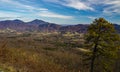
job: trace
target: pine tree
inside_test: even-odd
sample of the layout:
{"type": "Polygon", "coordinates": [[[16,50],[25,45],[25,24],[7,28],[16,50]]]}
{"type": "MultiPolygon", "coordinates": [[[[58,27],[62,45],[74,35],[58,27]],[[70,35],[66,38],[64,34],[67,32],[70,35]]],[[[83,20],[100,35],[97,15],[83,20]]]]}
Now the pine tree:
{"type": "Polygon", "coordinates": [[[87,34],[85,35],[85,39],[86,41],[85,42],[87,46],[88,49],[89,47],[90,51],[89,55],[90,65],[90,72],[114,72],[113,69],[112,65],[117,57],[118,54],[117,54],[119,46],[120,45],[119,42],[120,41],[119,36],[116,32],[114,27],[112,23],[110,23],[103,18],[98,18],[100,19],[95,19],[92,24],[88,27],[87,34]]]}

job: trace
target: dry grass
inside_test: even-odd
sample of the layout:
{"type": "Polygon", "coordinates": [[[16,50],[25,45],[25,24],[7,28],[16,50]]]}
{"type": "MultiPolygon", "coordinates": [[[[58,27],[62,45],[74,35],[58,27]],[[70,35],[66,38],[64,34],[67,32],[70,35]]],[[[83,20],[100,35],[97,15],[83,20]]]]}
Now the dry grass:
{"type": "MultiPolygon", "coordinates": [[[[83,47],[82,42],[83,42],[83,38],[78,35],[74,35],[70,37],[63,36],[56,34],[40,34],[42,33],[35,34],[31,34],[28,36],[25,35],[25,33],[23,34],[0,34],[0,39],[1,37],[0,44],[0,70],[4,71],[5,72],[80,72],[87,72],[88,69],[84,69],[83,70],[82,53],[87,50],[81,49],[77,49],[83,47]]],[[[116,64],[120,61],[118,59],[118,61],[116,64]]],[[[118,64],[117,68],[119,66],[118,64]]]]}

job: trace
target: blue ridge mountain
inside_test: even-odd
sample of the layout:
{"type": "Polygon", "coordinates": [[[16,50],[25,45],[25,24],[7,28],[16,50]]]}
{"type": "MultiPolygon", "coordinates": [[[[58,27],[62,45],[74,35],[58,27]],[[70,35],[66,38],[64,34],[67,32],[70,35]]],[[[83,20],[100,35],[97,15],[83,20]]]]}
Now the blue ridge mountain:
{"type": "MultiPolygon", "coordinates": [[[[0,21],[0,30],[10,28],[8,29],[12,29],[18,31],[34,31],[49,32],[56,32],[54,31],[63,32],[74,32],[85,33],[87,29],[87,26],[88,28],[89,24],[84,24],[70,25],[61,25],[53,23],[50,23],[42,20],[36,19],[32,21],[28,22],[25,22],[21,20],[15,19],[17,20],[10,20],[0,21]]],[[[114,24],[115,28],[117,31],[118,32],[120,33],[120,25],[116,24],[114,24]]]]}

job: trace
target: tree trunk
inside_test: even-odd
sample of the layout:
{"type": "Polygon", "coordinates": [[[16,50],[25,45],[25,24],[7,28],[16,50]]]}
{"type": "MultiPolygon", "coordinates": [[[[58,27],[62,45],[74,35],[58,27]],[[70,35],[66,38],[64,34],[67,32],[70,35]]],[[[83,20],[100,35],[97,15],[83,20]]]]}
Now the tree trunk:
{"type": "Polygon", "coordinates": [[[95,53],[96,55],[97,47],[97,43],[94,47],[93,54],[92,54],[91,67],[90,72],[94,72],[94,64],[96,56],[95,53]]]}

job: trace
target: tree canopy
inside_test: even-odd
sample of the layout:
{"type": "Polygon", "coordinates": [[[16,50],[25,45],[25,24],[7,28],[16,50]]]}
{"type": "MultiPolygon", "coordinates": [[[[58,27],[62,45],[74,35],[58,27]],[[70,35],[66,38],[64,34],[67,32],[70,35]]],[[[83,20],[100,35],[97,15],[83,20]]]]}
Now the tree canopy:
{"type": "Polygon", "coordinates": [[[119,36],[116,31],[112,23],[109,22],[103,18],[98,18],[100,19],[95,19],[88,28],[87,33],[85,36],[85,42],[87,46],[88,49],[90,49],[89,58],[90,56],[89,60],[90,58],[90,72],[114,72],[113,69],[114,60],[116,59],[118,55],[117,52],[118,54],[119,44],[120,46],[119,42],[120,40],[119,36]]]}

